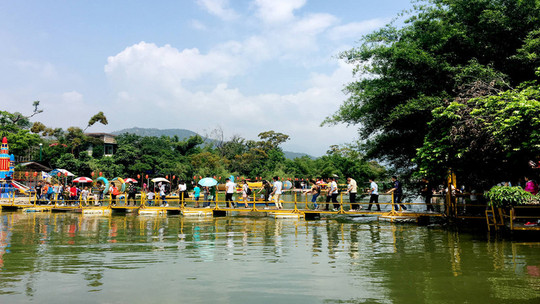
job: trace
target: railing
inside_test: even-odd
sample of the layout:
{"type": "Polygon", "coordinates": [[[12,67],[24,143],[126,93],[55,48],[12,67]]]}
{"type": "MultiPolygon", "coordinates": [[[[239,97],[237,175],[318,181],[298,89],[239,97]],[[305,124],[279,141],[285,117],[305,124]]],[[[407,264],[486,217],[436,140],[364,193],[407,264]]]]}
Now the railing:
{"type": "MultiPolygon", "coordinates": [[[[205,200],[202,194],[197,202],[192,196],[188,197],[169,195],[164,200],[160,197],[149,198],[145,193],[139,193],[135,200],[128,200],[128,195],[123,193],[114,199],[111,195],[90,194],[85,198],[79,196],[74,199],[63,195],[53,194],[48,197],[38,197],[34,194],[18,195],[12,198],[0,200],[0,205],[23,206],[36,205],[44,205],[67,208],[90,208],[98,206],[110,206],[116,208],[134,208],[160,206],[174,208],[209,207],[217,209],[232,209],[225,200],[225,192],[216,192],[216,198],[212,200],[205,200]]],[[[485,218],[486,205],[481,194],[475,194],[478,200],[471,200],[471,194],[443,195],[433,195],[432,204],[436,213],[456,218],[485,218]]],[[[369,203],[369,195],[365,193],[357,194],[357,202],[351,203],[347,194],[343,192],[339,194],[337,203],[331,202],[323,192],[316,202],[322,207],[328,206],[328,212],[341,213],[351,212],[354,203],[365,212],[369,203]],[[329,207],[334,204],[333,208],[329,207]]],[[[311,202],[311,195],[302,193],[298,191],[287,191],[288,200],[281,201],[286,210],[309,212],[326,212],[326,210],[313,210],[315,206],[311,202]]],[[[259,210],[261,204],[273,206],[274,200],[265,201],[255,190],[249,197],[249,201],[243,202],[240,193],[236,193],[237,199],[233,200],[236,205],[248,204],[248,208],[252,210],[259,210]]],[[[393,212],[393,194],[380,194],[378,203],[381,208],[381,212],[393,212]]],[[[407,200],[400,203],[410,210],[414,209],[418,210],[417,206],[427,207],[425,202],[411,202],[407,200]]],[[[404,211],[399,204],[397,212],[404,211]]],[[[422,210],[415,213],[424,213],[422,210]]]]}
{"type": "MultiPolygon", "coordinates": [[[[115,208],[143,208],[157,206],[173,208],[177,208],[208,207],[218,209],[244,209],[242,205],[248,204],[248,209],[257,211],[261,204],[267,206],[272,206],[275,204],[273,200],[265,201],[255,193],[249,196],[249,200],[245,202],[239,197],[233,201],[237,208],[232,208],[225,200],[225,192],[217,192],[215,199],[204,200],[203,194],[197,202],[193,197],[166,196],[164,201],[161,197],[155,197],[151,199],[144,193],[138,194],[135,200],[128,200],[128,194],[122,194],[113,199],[111,195],[90,194],[84,199],[81,195],[76,198],[70,198],[65,195],[53,194],[37,197],[33,192],[26,195],[18,195],[12,198],[0,200],[0,205],[7,206],[52,206],[58,208],[90,208],[100,206],[109,206],[115,208]]],[[[288,211],[299,212],[325,212],[325,210],[313,210],[313,206],[310,201],[311,195],[302,194],[296,191],[289,191],[287,195],[290,199],[280,201],[288,211]]],[[[348,199],[346,194],[341,193],[338,198],[338,202],[327,202],[323,199],[326,195],[322,196],[317,203],[322,206],[335,204],[334,208],[329,208],[328,212],[339,213],[343,213],[350,212],[353,204],[363,207],[364,212],[370,200],[366,199],[365,195],[359,195],[359,200],[352,204],[348,199]]],[[[393,195],[389,194],[381,194],[382,199],[378,203],[382,208],[381,212],[387,212],[393,210],[392,205],[393,195]]],[[[445,208],[445,203],[439,198],[435,196],[433,204],[438,212],[444,212],[445,208]]],[[[426,205],[422,203],[401,202],[402,205],[409,207],[416,205],[426,205]]],[[[403,211],[400,205],[398,212],[403,211]]],[[[238,192],[235,196],[241,196],[238,192]]]]}

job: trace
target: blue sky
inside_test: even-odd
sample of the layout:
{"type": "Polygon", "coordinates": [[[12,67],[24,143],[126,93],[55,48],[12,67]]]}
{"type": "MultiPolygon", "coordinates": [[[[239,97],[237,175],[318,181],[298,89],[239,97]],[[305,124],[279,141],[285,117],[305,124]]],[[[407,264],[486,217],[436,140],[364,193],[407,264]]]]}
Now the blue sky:
{"type": "Polygon", "coordinates": [[[34,119],[52,127],[85,126],[91,116],[102,110],[108,118],[109,126],[93,126],[89,131],[108,132],[131,127],[168,128],[185,128],[205,135],[217,128],[223,129],[225,138],[237,135],[254,140],[259,132],[273,130],[290,135],[291,139],[283,145],[284,149],[320,156],[324,154],[330,145],[352,142],[357,138],[357,127],[337,126],[319,127],[321,121],[336,111],[346,97],[342,92],[343,86],[352,80],[352,68],[337,59],[337,54],[354,46],[361,36],[387,24],[403,10],[411,7],[409,0],[349,1],[269,0],[113,1],[4,1],[0,2],[0,109],[30,113],[33,100],[40,100],[45,111],[34,119]]]}

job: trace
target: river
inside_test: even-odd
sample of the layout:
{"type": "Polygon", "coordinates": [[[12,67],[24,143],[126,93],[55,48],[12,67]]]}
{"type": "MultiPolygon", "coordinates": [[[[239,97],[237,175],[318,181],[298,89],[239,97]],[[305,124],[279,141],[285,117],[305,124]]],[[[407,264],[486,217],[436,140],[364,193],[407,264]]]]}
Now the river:
{"type": "Polygon", "coordinates": [[[248,217],[190,218],[179,216],[149,217],[129,215],[91,216],[69,213],[41,213],[1,212],[0,218],[0,303],[324,303],[540,303],[540,243],[499,238],[483,233],[461,232],[435,225],[425,226],[379,222],[373,217],[359,221],[331,218],[314,221],[273,219],[268,217],[248,217]]]}

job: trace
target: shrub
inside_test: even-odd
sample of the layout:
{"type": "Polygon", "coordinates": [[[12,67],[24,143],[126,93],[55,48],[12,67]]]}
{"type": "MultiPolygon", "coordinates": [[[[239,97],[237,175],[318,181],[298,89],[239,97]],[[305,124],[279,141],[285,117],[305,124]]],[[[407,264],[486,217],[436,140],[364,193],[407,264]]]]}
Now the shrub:
{"type": "Polygon", "coordinates": [[[537,204],[539,201],[539,197],[532,194],[524,190],[520,187],[500,186],[493,186],[486,194],[486,196],[489,200],[488,205],[500,208],[529,204],[537,204]]]}

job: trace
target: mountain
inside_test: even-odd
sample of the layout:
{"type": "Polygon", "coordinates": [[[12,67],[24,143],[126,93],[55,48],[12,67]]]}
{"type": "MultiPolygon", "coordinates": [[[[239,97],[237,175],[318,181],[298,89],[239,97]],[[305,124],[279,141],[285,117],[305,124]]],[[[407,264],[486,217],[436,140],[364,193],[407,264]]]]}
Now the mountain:
{"type": "MultiPolygon", "coordinates": [[[[199,134],[190,130],[182,129],[168,129],[146,128],[142,128],[134,127],[132,128],[124,129],[117,131],[112,132],[112,134],[117,135],[128,133],[137,135],[142,136],[153,136],[153,137],[170,136],[168,137],[178,136],[179,140],[183,140],[188,138],[199,134]]],[[[305,153],[301,153],[288,151],[284,151],[284,156],[288,159],[292,159],[307,156],[311,158],[316,158],[305,153]]],[[[210,139],[208,139],[202,136],[205,141],[213,141],[210,139]]]]}
{"type": "Polygon", "coordinates": [[[175,135],[179,137],[179,140],[183,140],[193,136],[197,135],[197,133],[189,130],[183,129],[168,129],[146,128],[142,128],[135,127],[112,132],[112,134],[117,135],[128,133],[137,135],[141,136],[156,137],[166,136],[171,137],[175,136],[175,135]]]}
{"type": "Polygon", "coordinates": [[[293,160],[293,159],[302,157],[307,156],[312,159],[314,159],[317,157],[314,157],[305,153],[294,152],[288,151],[283,151],[284,153],[285,158],[293,160]]]}

